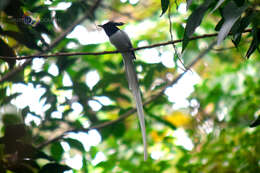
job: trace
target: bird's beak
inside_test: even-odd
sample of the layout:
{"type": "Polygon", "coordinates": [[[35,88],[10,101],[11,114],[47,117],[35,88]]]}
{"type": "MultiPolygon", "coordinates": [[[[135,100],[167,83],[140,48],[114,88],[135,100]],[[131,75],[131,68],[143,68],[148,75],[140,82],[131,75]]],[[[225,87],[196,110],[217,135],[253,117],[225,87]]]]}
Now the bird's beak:
{"type": "Polygon", "coordinates": [[[102,28],[103,28],[103,25],[97,25],[102,28]]]}

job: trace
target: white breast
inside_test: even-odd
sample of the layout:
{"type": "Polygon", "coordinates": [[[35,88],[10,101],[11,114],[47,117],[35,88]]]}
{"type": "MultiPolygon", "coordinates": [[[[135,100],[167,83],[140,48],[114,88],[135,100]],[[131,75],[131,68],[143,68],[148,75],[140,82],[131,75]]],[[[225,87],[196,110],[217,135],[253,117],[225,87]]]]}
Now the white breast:
{"type": "Polygon", "coordinates": [[[133,47],[132,46],[132,45],[130,40],[127,34],[123,31],[121,30],[119,30],[111,36],[109,38],[112,44],[119,50],[126,50],[133,47]]]}

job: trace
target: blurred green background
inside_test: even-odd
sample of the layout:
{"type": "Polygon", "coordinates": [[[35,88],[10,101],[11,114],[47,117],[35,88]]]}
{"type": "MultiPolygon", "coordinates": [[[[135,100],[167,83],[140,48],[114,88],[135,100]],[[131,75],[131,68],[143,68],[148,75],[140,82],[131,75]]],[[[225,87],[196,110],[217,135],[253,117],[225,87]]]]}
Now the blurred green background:
{"type": "Polygon", "coordinates": [[[259,0],[207,0],[203,1],[163,0],[94,0],[90,1],[78,0],[1,0],[0,5],[0,166],[0,173],[63,173],[135,172],[190,173],[206,172],[227,173],[253,173],[260,172],[260,127],[249,127],[260,115],[260,59],[259,52],[260,24],[259,0]],[[102,29],[96,25],[112,20],[126,23],[120,28],[128,33],[135,48],[178,40],[176,44],[165,44],[135,51],[137,59],[135,63],[143,98],[147,130],[149,159],[143,162],[143,147],[141,133],[132,96],[127,83],[121,55],[117,54],[51,56],[47,58],[40,58],[41,54],[102,52],[115,50],[102,29]],[[22,61],[9,57],[35,55],[22,61]],[[219,43],[210,50],[206,50],[217,38],[219,43]],[[205,55],[199,56],[203,51],[205,55]],[[193,61],[197,62],[189,66],[193,61]]]}

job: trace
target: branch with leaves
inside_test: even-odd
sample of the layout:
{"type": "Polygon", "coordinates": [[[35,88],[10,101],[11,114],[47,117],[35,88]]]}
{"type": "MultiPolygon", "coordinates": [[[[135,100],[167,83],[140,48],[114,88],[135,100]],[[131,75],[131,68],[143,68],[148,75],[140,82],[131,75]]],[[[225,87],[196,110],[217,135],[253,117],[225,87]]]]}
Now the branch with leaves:
{"type": "MultiPolygon", "coordinates": [[[[102,1],[103,0],[98,0],[93,4],[92,8],[87,11],[86,12],[82,17],[75,21],[63,32],[46,48],[41,52],[36,53],[34,56],[34,57],[38,57],[42,55],[41,54],[45,53],[51,50],[56,46],[77,26],[81,23],[87,18],[89,17],[93,17],[92,15],[99,6],[99,5],[102,1]]],[[[16,68],[15,68],[7,73],[0,79],[0,83],[1,83],[9,79],[19,72],[23,70],[26,66],[30,65],[32,61],[32,58],[28,58],[24,63],[16,68]]],[[[6,57],[2,58],[2,57],[0,58],[4,60],[8,58],[6,57]]]]}

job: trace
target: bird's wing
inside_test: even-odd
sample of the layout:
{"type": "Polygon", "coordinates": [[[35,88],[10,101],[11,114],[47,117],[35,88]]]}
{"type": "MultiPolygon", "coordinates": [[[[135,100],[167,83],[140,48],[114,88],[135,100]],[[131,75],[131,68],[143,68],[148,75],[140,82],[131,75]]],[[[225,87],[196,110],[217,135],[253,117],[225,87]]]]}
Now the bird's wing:
{"type": "MultiPolygon", "coordinates": [[[[111,42],[118,50],[123,51],[131,49],[133,47],[129,37],[128,36],[124,31],[120,30],[119,29],[116,33],[109,37],[109,38],[111,42]]],[[[132,59],[136,59],[134,52],[135,51],[131,51],[131,57],[132,59]]]]}

